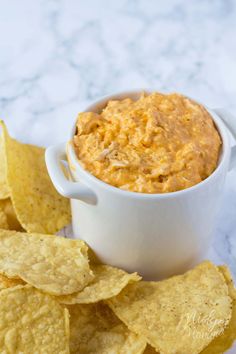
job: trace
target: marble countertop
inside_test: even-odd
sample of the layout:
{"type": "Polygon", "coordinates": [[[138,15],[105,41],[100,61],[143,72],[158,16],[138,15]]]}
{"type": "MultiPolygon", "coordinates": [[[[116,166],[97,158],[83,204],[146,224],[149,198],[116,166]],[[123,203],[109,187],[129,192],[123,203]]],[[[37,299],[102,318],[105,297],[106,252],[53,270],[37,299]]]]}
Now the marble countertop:
{"type": "MultiPolygon", "coordinates": [[[[213,2],[209,0],[193,1],[175,0],[162,2],[154,0],[112,0],[60,1],[1,0],[0,21],[0,115],[6,122],[11,134],[22,141],[46,146],[67,140],[72,125],[78,112],[89,102],[103,95],[126,89],[151,87],[159,90],[178,91],[192,96],[210,107],[219,106],[227,107],[236,115],[236,43],[235,39],[236,23],[236,3],[232,0],[217,0],[213,2]]],[[[217,222],[214,240],[209,257],[218,263],[228,263],[236,278],[236,171],[231,171],[227,178],[221,212],[217,222]]]]}

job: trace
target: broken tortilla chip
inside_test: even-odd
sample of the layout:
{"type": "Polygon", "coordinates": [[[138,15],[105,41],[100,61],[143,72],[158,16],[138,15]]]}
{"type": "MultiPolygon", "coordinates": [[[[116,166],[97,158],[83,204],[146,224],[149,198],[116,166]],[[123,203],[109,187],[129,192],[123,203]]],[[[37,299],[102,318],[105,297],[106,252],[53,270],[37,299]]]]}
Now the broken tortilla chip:
{"type": "Polygon", "coordinates": [[[70,212],[69,200],[61,196],[55,189],[51,181],[47,171],[44,157],[45,149],[35,146],[21,143],[10,137],[7,131],[5,124],[1,122],[3,133],[4,152],[6,159],[6,174],[7,184],[10,191],[10,195],[17,218],[24,229],[28,232],[33,232],[53,234],[68,224],[69,224],[71,219],[70,212]]]}
{"type": "Polygon", "coordinates": [[[94,274],[94,279],[80,292],[74,293],[70,295],[62,296],[58,297],[59,302],[66,304],[83,304],[93,303],[110,298],[117,295],[127,284],[133,282],[138,281],[142,278],[136,273],[129,274],[122,270],[111,266],[105,265],[91,265],[91,268],[94,274]]]}
{"type": "Polygon", "coordinates": [[[98,304],[76,305],[72,305],[68,306],[70,317],[70,354],[108,354],[113,353],[128,354],[141,354],[144,352],[146,345],[145,339],[131,332],[114,314],[109,308],[108,306],[102,303],[96,303],[98,304]]]}
{"type": "Polygon", "coordinates": [[[184,274],[177,276],[158,282],[137,282],[129,285],[117,296],[106,301],[118,317],[134,332],[145,337],[148,343],[159,352],[167,354],[177,353],[186,354],[196,354],[201,352],[212,340],[223,332],[230,320],[232,312],[232,301],[228,293],[228,288],[222,275],[218,268],[210,262],[206,261],[184,274]]]}
{"type": "Polygon", "coordinates": [[[62,237],[38,234],[30,234],[5,230],[0,230],[0,273],[10,278],[19,278],[39,289],[53,295],[63,295],[72,293],[83,289],[94,277],[92,272],[89,267],[89,263],[87,255],[87,246],[83,241],[67,239],[62,237]]]}
{"type": "Polygon", "coordinates": [[[0,291],[0,317],[1,321],[0,332],[0,353],[22,353],[26,354],[37,353],[54,353],[69,354],[69,317],[68,310],[64,308],[50,296],[42,293],[32,287],[28,286],[19,286],[0,291]]]}

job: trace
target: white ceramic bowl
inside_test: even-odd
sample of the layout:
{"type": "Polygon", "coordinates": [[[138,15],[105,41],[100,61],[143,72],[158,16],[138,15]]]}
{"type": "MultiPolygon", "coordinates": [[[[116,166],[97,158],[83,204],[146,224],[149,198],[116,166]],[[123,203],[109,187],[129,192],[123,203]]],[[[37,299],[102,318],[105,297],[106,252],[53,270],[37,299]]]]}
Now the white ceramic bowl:
{"type": "MultiPolygon", "coordinates": [[[[82,168],[77,159],[72,142],[48,148],[46,152],[46,162],[49,174],[58,192],[71,199],[72,219],[74,237],[84,239],[103,262],[131,271],[137,271],[146,279],[158,279],[184,271],[198,263],[204,256],[209,247],[224,185],[225,179],[230,163],[232,168],[236,163],[236,151],[235,147],[231,149],[228,132],[223,120],[232,132],[236,133],[236,123],[233,117],[223,110],[208,110],[217,127],[223,141],[223,145],[218,167],[209,177],[200,183],[190,188],[175,192],[163,194],[147,194],[125,191],[104,183],[82,168]],[[71,177],[70,181],[66,179],[61,169],[61,160],[67,160],[71,177]]],[[[139,97],[142,90],[126,92],[106,97],[87,107],[85,111],[100,111],[106,104],[108,100],[129,97],[135,99],[139,97]]],[[[75,125],[73,126],[71,139],[75,132],[75,125]]]]}

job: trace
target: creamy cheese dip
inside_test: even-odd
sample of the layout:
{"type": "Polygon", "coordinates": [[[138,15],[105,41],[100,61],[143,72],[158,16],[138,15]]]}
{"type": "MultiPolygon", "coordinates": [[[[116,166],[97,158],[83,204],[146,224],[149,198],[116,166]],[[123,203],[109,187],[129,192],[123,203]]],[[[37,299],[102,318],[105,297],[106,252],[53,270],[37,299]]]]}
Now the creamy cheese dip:
{"type": "Polygon", "coordinates": [[[153,93],[148,95],[144,93],[136,102],[129,98],[109,101],[101,113],[85,112],[78,115],[76,134],[74,138],[74,145],[77,156],[83,168],[101,180],[116,187],[126,190],[143,193],[166,193],[181,190],[193,186],[208,177],[216,168],[221,147],[221,139],[211,117],[204,107],[189,99],[179,94],[167,94],[153,93]]]}

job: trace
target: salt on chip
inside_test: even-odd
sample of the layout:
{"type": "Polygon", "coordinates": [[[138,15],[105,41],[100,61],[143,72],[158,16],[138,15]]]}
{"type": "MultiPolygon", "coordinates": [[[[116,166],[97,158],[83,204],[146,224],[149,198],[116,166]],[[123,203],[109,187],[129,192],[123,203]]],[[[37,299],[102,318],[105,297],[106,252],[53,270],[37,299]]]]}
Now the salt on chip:
{"type": "Polygon", "coordinates": [[[103,300],[108,299],[119,294],[122,289],[129,283],[138,281],[142,278],[136,273],[129,274],[122,270],[111,266],[105,265],[92,265],[91,268],[94,274],[94,279],[80,292],[74,293],[70,295],[62,296],[58,297],[59,302],[66,304],[83,304],[94,303],[103,300]]]}
{"type": "Polygon", "coordinates": [[[234,286],[233,282],[229,269],[225,266],[219,266],[218,268],[224,277],[227,284],[229,290],[229,294],[232,300],[232,316],[228,325],[222,334],[213,340],[201,353],[202,354],[222,354],[226,352],[233,344],[233,343],[236,339],[236,290],[234,286]]]}
{"type": "Polygon", "coordinates": [[[0,200],[0,209],[2,209],[4,211],[5,217],[7,221],[7,227],[4,227],[4,229],[6,229],[18,231],[23,231],[22,227],[17,218],[15,212],[10,198],[6,198],[8,199],[0,200]]]}
{"type": "Polygon", "coordinates": [[[146,341],[142,338],[128,330],[128,329],[114,314],[109,308],[108,306],[100,302],[96,304],[91,304],[81,305],[77,304],[68,306],[70,317],[70,354],[109,354],[113,353],[126,354],[140,354],[144,352],[146,345],[146,341]]]}
{"type": "Polygon", "coordinates": [[[11,199],[18,219],[24,229],[28,232],[51,233],[55,233],[69,223],[71,219],[70,212],[69,200],[63,197],[57,192],[52,183],[48,174],[46,167],[44,154],[46,149],[39,147],[21,143],[10,137],[3,122],[2,123],[4,143],[4,148],[6,159],[6,165],[7,183],[9,187],[11,199]]]}
{"type": "Polygon", "coordinates": [[[6,158],[3,147],[3,139],[1,135],[0,138],[0,199],[4,199],[9,197],[10,195],[10,193],[6,177],[6,158]]]}
{"type": "Polygon", "coordinates": [[[0,292],[0,353],[22,353],[26,354],[39,353],[50,354],[54,353],[69,354],[69,317],[68,310],[63,307],[49,295],[42,293],[30,286],[26,285],[7,289],[0,292]]]}
{"type": "Polygon", "coordinates": [[[168,354],[176,353],[187,354],[196,354],[201,352],[228,324],[232,314],[231,303],[231,299],[228,294],[228,288],[222,275],[214,265],[207,261],[202,263],[190,271],[182,275],[173,277],[159,282],[146,282],[142,281],[128,285],[122,292],[115,297],[106,301],[115,313],[128,327],[128,328],[136,333],[144,336],[149,344],[155,348],[157,352],[168,354]]]}
{"type": "Polygon", "coordinates": [[[23,280],[19,279],[8,278],[5,276],[1,274],[0,275],[0,290],[9,288],[14,287],[19,285],[23,285],[26,283],[23,280]]]}
{"type": "Polygon", "coordinates": [[[30,234],[5,230],[0,230],[0,273],[10,278],[19,277],[35,287],[53,295],[63,295],[72,293],[83,289],[93,278],[93,274],[89,267],[87,255],[87,246],[83,241],[67,239],[62,237],[38,234],[30,234]]]}

